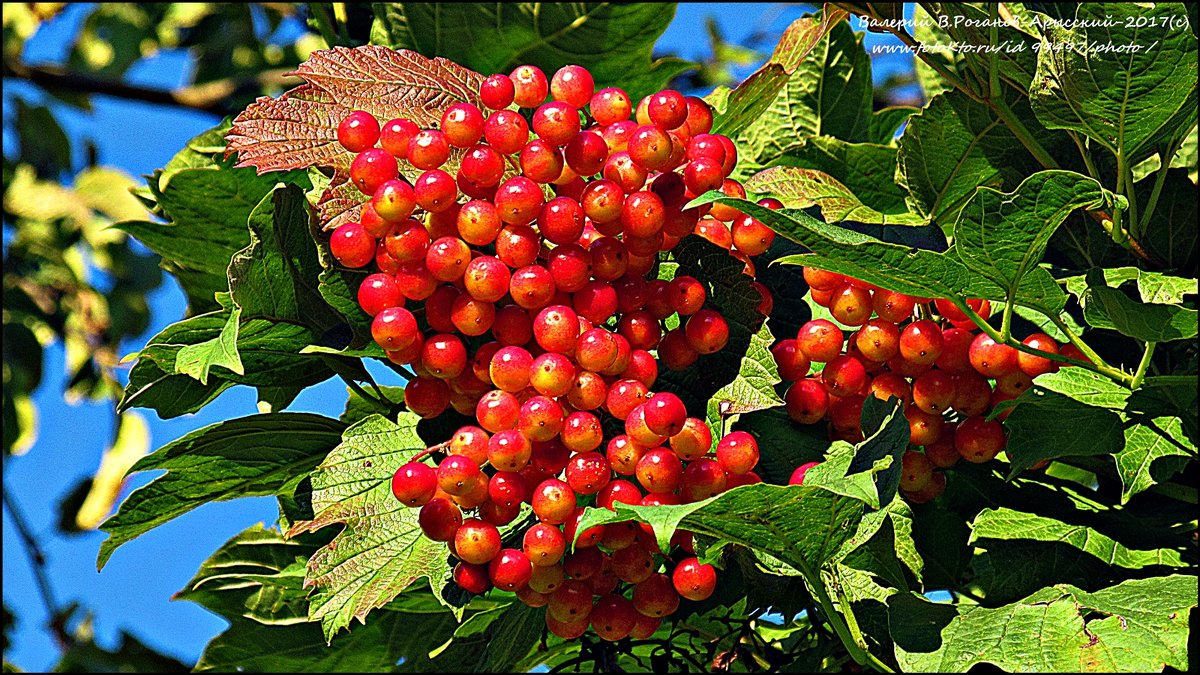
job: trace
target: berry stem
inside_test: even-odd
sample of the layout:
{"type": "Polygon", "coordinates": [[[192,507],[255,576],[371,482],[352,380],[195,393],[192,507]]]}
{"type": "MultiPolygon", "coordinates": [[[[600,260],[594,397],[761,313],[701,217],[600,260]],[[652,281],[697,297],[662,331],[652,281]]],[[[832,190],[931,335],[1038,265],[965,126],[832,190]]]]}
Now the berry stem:
{"type": "Polygon", "coordinates": [[[1138,389],[1143,383],[1156,347],[1156,342],[1151,341],[1146,343],[1143,355],[1130,384],[1130,389],[1138,389]]]}
{"type": "Polygon", "coordinates": [[[1026,353],[1086,369],[1103,375],[1124,386],[1129,386],[1133,376],[1109,365],[1099,356],[1057,316],[1046,315],[1090,361],[1083,361],[1032,348],[1008,336],[1004,336],[989,324],[961,298],[950,298],[951,302],[962,312],[981,330],[998,343],[1005,344],[1026,353]]]}

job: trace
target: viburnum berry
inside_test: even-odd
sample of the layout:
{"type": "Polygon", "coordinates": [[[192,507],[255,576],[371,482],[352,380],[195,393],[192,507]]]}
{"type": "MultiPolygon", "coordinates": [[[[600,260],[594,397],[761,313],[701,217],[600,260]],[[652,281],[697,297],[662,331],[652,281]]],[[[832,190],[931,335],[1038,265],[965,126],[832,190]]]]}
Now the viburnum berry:
{"type": "Polygon", "coordinates": [[[691,462],[684,470],[683,482],[680,488],[680,495],[685,501],[692,502],[699,501],[723,492],[727,486],[727,479],[726,472],[722,465],[715,460],[703,457],[691,462]]]}
{"type": "Polygon", "coordinates": [[[993,420],[989,421],[981,417],[969,417],[958,424],[954,432],[954,444],[963,459],[973,463],[982,463],[991,460],[1004,448],[1005,440],[1003,428],[1000,422],[993,420]]]}
{"type": "Polygon", "coordinates": [[[788,482],[789,485],[802,485],[808,471],[820,463],[815,461],[802,464],[795,469],[791,475],[788,482]]]}
{"type": "Polygon", "coordinates": [[[543,71],[538,67],[531,65],[520,65],[509,74],[514,86],[514,101],[519,107],[530,108],[538,106],[544,101],[549,92],[549,83],[543,71]]]}
{"type": "Polygon", "coordinates": [[[1016,348],[997,342],[987,334],[981,333],[974,338],[969,350],[969,359],[972,366],[981,374],[987,377],[995,378],[1019,369],[1018,354],[1016,348]]]}
{"type": "Polygon", "coordinates": [[[529,141],[529,126],[525,119],[519,113],[508,110],[497,110],[487,117],[484,128],[484,136],[488,145],[503,155],[511,155],[521,150],[529,141]]]}
{"type": "Polygon", "coordinates": [[[458,586],[470,593],[477,594],[483,594],[493,586],[488,576],[487,567],[483,565],[476,565],[465,562],[460,562],[455,565],[453,572],[453,579],[458,586]]]}
{"type": "Polygon", "coordinates": [[[424,506],[433,498],[437,490],[438,485],[436,471],[429,466],[419,462],[409,462],[399,468],[393,476],[391,483],[392,492],[396,499],[407,506],[424,506]]]}
{"type": "Polygon", "coordinates": [[[480,86],[480,98],[484,105],[493,110],[498,110],[506,108],[513,103],[515,88],[511,78],[503,74],[493,74],[484,79],[480,86]]]}
{"type": "MultiPolygon", "coordinates": [[[[1060,364],[1045,357],[1027,353],[1019,350],[1017,357],[1019,369],[1031,378],[1043,374],[1056,371],[1060,364]]],[[[1042,333],[1035,333],[1024,339],[1022,344],[1037,350],[1053,354],[1059,354],[1059,345],[1053,338],[1042,333]]]]}
{"type": "Polygon", "coordinates": [[[800,328],[796,339],[798,347],[812,362],[826,363],[832,360],[841,353],[842,346],[844,339],[842,332],[836,325],[826,319],[816,319],[807,322],[800,328]]]}
{"type": "Polygon", "coordinates": [[[463,522],[461,509],[448,498],[444,497],[435,497],[421,507],[418,516],[418,523],[424,535],[434,541],[448,542],[454,540],[457,531],[463,522]]]}
{"type": "Polygon", "coordinates": [[[685,326],[685,334],[690,345],[700,354],[710,354],[719,351],[729,342],[729,326],[723,316],[715,310],[702,309],[689,318],[685,326]]]}
{"type": "Polygon", "coordinates": [[[337,128],[337,137],[340,144],[348,151],[358,153],[375,146],[380,137],[380,126],[378,120],[368,112],[358,110],[347,115],[339,124],[337,128]]]}
{"type": "Polygon", "coordinates": [[[674,129],[680,126],[686,121],[689,109],[685,97],[674,90],[663,90],[651,96],[647,104],[647,113],[650,120],[664,129],[674,129]]]}
{"type": "Polygon", "coordinates": [[[533,569],[530,559],[519,549],[501,549],[488,565],[488,574],[491,581],[498,589],[506,591],[515,591],[527,585],[533,573],[533,569]]]}
{"type": "Polygon", "coordinates": [[[407,152],[407,160],[415,167],[423,170],[436,169],[442,166],[449,158],[450,144],[445,134],[438,130],[427,129],[419,132],[409,141],[407,152]]]}
{"type": "Polygon", "coordinates": [[[943,347],[942,331],[936,324],[929,320],[918,320],[910,324],[901,331],[899,342],[899,353],[901,357],[915,364],[924,365],[932,364],[941,354],[943,347]]]}
{"type": "Polygon", "coordinates": [[[390,120],[382,126],[379,141],[380,147],[397,159],[407,159],[408,142],[421,130],[418,125],[410,120],[402,118],[390,120]]]}
{"type": "Polygon", "coordinates": [[[734,431],[722,438],[717,444],[716,455],[717,460],[729,474],[746,474],[756,466],[759,460],[759,450],[757,442],[750,434],[744,431],[734,431]]]}
{"type": "Polygon", "coordinates": [[[679,562],[672,573],[672,583],[679,595],[689,600],[698,601],[706,599],[714,592],[716,584],[716,571],[712,565],[701,563],[698,559],[693,557],[679,562]]]}

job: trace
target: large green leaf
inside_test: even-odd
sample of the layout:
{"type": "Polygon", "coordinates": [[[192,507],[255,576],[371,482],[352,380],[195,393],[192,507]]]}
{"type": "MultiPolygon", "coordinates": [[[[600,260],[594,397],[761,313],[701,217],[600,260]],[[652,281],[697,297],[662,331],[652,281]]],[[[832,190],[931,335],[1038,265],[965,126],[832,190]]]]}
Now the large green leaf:
{"type": "Polygon", "coordinates": [[[716,107],[712,133],[725,135],[732,138],[749,127],[755,126],[757,122],[768,110],[806,58],[833,27],[845,17],[845,12],[828,6],[822,13],[820,18],[806,17],[794,21],[784,32],[771,57],[758,69],[735,88],[722,96],[716,107]]]}
{"type": "Polygon", "coordinates": [[[861,427],[866,438],[855,446],[855,455],[846,472],[847,476],[869,472],[875,485],[876,497],[871,503],[876,509],[885,507],[895,498],[899,486],[901,471],[901,457],[908,447],[909,439],[909,425],[903,413],[903,407],[897,399],[891,398],[886,402],[874,396],[869,396],[863,406],[861,427]]]}
{"type": "Polygon", "coordinates": [[[1145,550],[1130,549],[1119,542],[1089,527],[1070,524],[1057,519],[1002,507],[995,509],[986,509],[977,516],[971,526],[972,532],[970,542],[975,544],[980,540],[1030,540],[1048,542],[1063,542],[1095,557],[1108,565],[1132,569],[1161,565],[1180,567],[1185,565],[1178,551],[1167,549],[1145,550]]]}
{"type": "Polygon", "coordinates": [[[214,380],[206,384],[189,375],[175,373],[174,360],[161,367],[151,359],[140,359],[129,372],[129,379],[117,408],[118,413],[133,407],[154,409],[161,418],[167,419],[194,412],[205,406],[234,383],[227,380],[214,380]]]}
{"type": "MultiPolygon", "coordinates": [[[[1198,291],[1198,279],[1173,276],[1142,270],[1134,267],[1102,268],[1104,284],[1116,288],[1129,281],[1135,280],[1139,296],[1143,303],[1170,304],[1181,304],[1187,294],[1195,295],[1198,291]]],[[[1070,293],[1081,299],[1089,288],[1088,278],[1085,274],[1060,279],[1070,293]]]]}
{"type": "Polygon", "coordinates": [[[398,49],[410,49],[429,57],[442,56],[483,74],[506,73],[523,64],[539,65],[550,76],[563,65],[578,64],[590,69],[598,87],[623,86],[635,101],[664,87],[669,79],[694,66],[675,58],[653,60],[653,45],[674,16],[675,4],[563,3],[381,3],[373,5],[376,18],[371,31],[372,42],[398,49]]]}
{"type": "Polygon", "coordinates": [[[327,645],[320,627],[314,623],[280,626],[269,626],[245,619],[234,619],[229,628],[209,642],[196,666],[195,671],[240,672],[388,672],[396,670],[397,662],[404,658],[404,670],[430,668],[426,653],[430,645],[449,638],[456,622],[449,612],[434,614],[382,611],[370,621],[327,645]]]}
{"type": "MultiPolygon", "coordinates": [[[[1077,398],[1049,388],[1040,376],[1032,387],[1021,395],[1016,406],[1005,421],[1008,437],[1006,449],[1011,465],[1011,476],[1042,460],[1073,456],[1108,455],[1120,451],[1124,445],[1122,417],[1115,411],[1104,407],[1090,405],[1083,397],[1077,398]],[[1048,428],[1058,429],[1058,433],[1046,434],[1048,428]]],[[[1066,371],[1078,371],[1082,369],[1070,368],[1066,371]]]]}
{"type": "Polygon", "coordinates": [[[908,672],[964,672],[977,663],[990,663],[1006,671],[1053,672],[1157,672],[1168,666],[1182,670],[1188,669],[1188,616],[1197,604],[1197,577],[1177,575],[1141,580],[1130,580],[1092,594],[1066,584],[1045,588],[1017,602],[997,608],[934,603],[912,594],[895,595],[888,599],[891,632],[900,666],[908,672]]]}
{"type": "Polygon", "coordinates": [[[532,653],[536,655],[535,648],[545,629],[544,610],[529,607],[520,602],[513,602],[506,607],[476,614],[469,620],[460,625],[448,646],[433,657],[426,669],[419,672],[518,672],[516,665],[532,653]],[[480,627],[470,626],[478,619],[487,619],[480,627]]]}
{"type": "MultiPolygon", "coordinates": [[[[739,415],[783,405],[783,401],[775,392],[774,386],[781,381],[770,349],[773,339],[765,322],[752,337],[735,379],[715,392],[709,400],[707,410],[707,420],[710,426],[719,432],[722,428],[723,420],[736,421],[739,415]]],[[[714,435],[714,444],[718,439],[719,433],[714,435]]]]}
{"type": "Polygon", "coordinates": [[[850,142],[828,135],[810,137],[787,152],[778,160],[779,164],[817,170],[827,173],[843,185],[867,206],[882,213],[897,216],[897,224],[923,224],[924,220],[916,214],[911,214],[906,203],[906,191],[894,181],[897,165],[897,149],[894,145],[866,142],[850,142]]]}
{"type": "MultiPolygon", "coordinates": [[[[745,200],[731,199],[714,190],[692,201],[691,205],[717,202],[729,204],[753,216],[784,236],[806,247],[816,255],[788,256],[777,263],[808,265],[841,273],[893,290],[921,297],[976,297],[1001,300],[1007,295],[998,285],[977,274],[960,260],[953,250],[943,253],[885,241],[845,228],[821,222],[804,212],[792,209],[772,210],[745,200]]],[[[1016,303],[1050,313],[1061,312],[1067,296],[1048,274],[1030,274],[1021,279],[1016,303]]]]}
{"type": "Polygon", "coordinates": [[[954,227],[955,249],[961,261],[1011,294],[1016,295],[1021,279],[1027,274],[1036,273],[1051,236],[1071,212],[1079,208],[1096,209],[1106,207],[1115,197],[1105,191],[1096,180],[1068,171],[1044,171],[1032,175],[1021,183],[1014,192],[1006,194],[986,187],[979,188],[962,209],[954,227]]]}
{"type": "Polygon", "coordinates": [[[660,544],[666,551],[675,528],[681,527],[695,533],[714,537],[721,541],[743,545],[776,558],[807,575],[818,569],[836,553],[847,539],[852,536],[864,510],[863,502],[818,487],[757,484],[736,488],[704,501],[678,506],[633,506],[617,503],[615,510],[588,508],[579,526],[580,531],[594,524],[635,520],[651,525],[660,544]]]}
{"type": "Polygon", "coordinates": [[[1197,311],[1175,304],[1163,304],[1135,301],[1119,290],[1108,286],[1099,269],[1087,273],[1088,289],[1079,297],[1084,310],[1084,320],[1092,327],[1110,329],[1146,342],[1165,342],[1190,339],[1197,336],[1197,311]]]}
{"type": "Polygon", "coordinates": [[[312,477],[312,520],[295,523],[288,536],[333,525],[346,526],[329,546],[321,548],[310,559],[305,579],[308,585],[317,587],[311,597],[309,620],[320,621],[328,641],[355,619],[364,620],[368,613],[384,605],[421,578],[427,578],[436,594],[451,574],[445,545],[424,537],[417,521],[417,511],[402,504],[391,494],[390,479],[397,469],[426,447],[416,433],[417,416],[406,412],[395,423],[379,415],[371,415],[347,429],[340,443],[317,468],[312,477]]]}
{"type": "Polygon", "coordinates": [[[224,501],[240,497],[281,494],[310,472],[338,442],[344,425],[336,420],[308,413],[272,413],[234,419],[211,425],[190,433],[138,461],[129,471],[166,470],[166,474],[130,494],[118,511],[100,527],[111,536],[100,545],[97,566],[102,568],[117,547],[170,520],[210,501],[224,501]]]}
{"type": "Polygon", "coordinates": [[[735,137],[740,151],[738,176],[746,176],[768,166],[810,137],[825,135],[853,142],[867,141],[872,117],[872,82],[870,60],[862,46],[862,35],[854,32],[847,22],[839,22],[828,30],[828,35],[807,53],[765,111],[735,137]]]}
{"type": "Polygon", "coordinates": [[[750,192],[769,195],[779,199],[789,208],[801,209],[816,205],[820,209],[822,217],[828,223],[848,221],[886,225],[918,225],[923,223],[923,219],[913,214],[886,214],[866,205],[845,185],[829,174],[819,170],[785,166],[776,166],[756,174],[745,181],[745,187],[750,192]]]}
{"type": "MultiPolygon", "coordinates": [[[[1164,481],[1180,471],[1197,456],[1197,446],[1184,431],[1182,418],[1175,416],[1166,416],[1142,421],[1126,427],[1124,447],[1114,456],[1117,470],[1122,482],[1122,503],[1127,502],[1133,495],[1150,488],[1153,484],[1164,481]]],[[[1195,409],[1189,414],[1195,420],[1195,409]]]]}
{"type": "MultiPolygon", "coordinates": [[[[983,186],[1010,191],[1031,173],[1042,168],[1023,148],[1020,142],[993,110],[957,90],[937,95],[920,113],[912,116],[898,142],[898,162],[897,181],[908,191],[910,209],[947,228],[954,222],[960,209],[974,194],[977,187],[983,186]]],[[[1037,125],[1021,96],[1006,86],[1005,97],[1015,114],[1027,125],[1037,125]]]]}
{"type": "Polygon", "coordinates": [[[1197,83],[1196,36],[1186,28],[1188,18],[1182,3],[1155,3],[1151,5],[1112,3],[1083,3],[1076,10],[1076,22],[1069,28],[1049,21],[1045,24],[1030,98],[1035,112],[1045,126],[1078,132],[1131,163],[1145,158],[1159,145],[1188,131],[1197,121],[1197,83]]]}
{"type": "Polygon", "coordinates": [[[210,556],[184,588],[175,594],[174,598],[193,601],[228,619],[244,618],[271,625],[288,625],[307,622],[308,592],[303,586],[304,561],[312,551],[312,547],[303,545],[259,524],[245,530],[232,538],[210,556]]]}
{"type": "MultiPolygon", "coordinates": [[[[994,57],[999,77],[1022,91],[1027,91],[1036,67],[1036,35],[1013,27],[1013,22],[1000,19],[996,26],[996,40],[991,37],[992,24],[987,5],[964,3],[922,3],[922,9],[932,15],[936,31],[947,37],[943,44],[980,46],[991,45],[996,51],[981,49],[952,49],[947,51],[959,52],[952,57],[939,50],[928,50],[937,59],[962,59],[953,69],[981,93],[987,91],[992,58],[994,57]],[[939,22],[943,16],[948,20],[939,22]]],[[[1011,15],[1020,16],[1021,8],[1005,10],[1011,15]]],[[[916,28],[922,27],[918,19],[916,28]]]]}

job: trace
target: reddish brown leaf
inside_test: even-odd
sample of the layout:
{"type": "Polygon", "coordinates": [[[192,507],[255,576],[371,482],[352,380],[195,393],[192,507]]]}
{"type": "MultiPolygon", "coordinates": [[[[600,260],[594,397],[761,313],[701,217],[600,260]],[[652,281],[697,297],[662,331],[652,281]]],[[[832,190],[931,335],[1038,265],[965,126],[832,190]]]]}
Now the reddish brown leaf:
{"type": "Polygon", "coordinates": [[[226,155],[238,153],[238,167],[254,166],[260,174],[270,171],[300,169],[316,166],[332,167],[340,173],[347,172],[352,156],[337,142],[336,131],[338,122],[353,110],[338,103],[328,92],[309,84],[303,84],[278,98],[260,97],[236,118],[227,137],[226,155]]]}
{"type": "MultiPolygon", "coordinates": [[[[402,116],[426,128],[435,127],[447,106],[464,101],[480,105],[477,92],[483,76],[444,58],[429,58],[407,50],[398,51],[377,45],[352,48],[339,47],[316,52],[293,73],[306,81],[278,98],[260,97],[236,118],[227,137],[227,155],[238,153],[238,166],[254,166],[259,173],[317,166],[334,168],[334,177],[317,204],[324,229],[357,219],[367,198],[348,181],[348,169],[353,156],[336,141],[337,124],[353,110],[366,110],[382,121],[402,116]]],[[[452,173],[462,152],[454,152],[446,169],[452,173]]],[[[403,173],[411,180],[418,174],[407,167],[403,173]]]]}
{"type": "Polygon", "coordinates": [[[431,59],[409,50],[394,50],[380,46],[364,46],[352,49],[342,47],[314,52],[294,73],[330,93],[338,103],[351,108],[371,112],[382,121],[396,117],[406,117],[424,128],[439,123],[444,110],[454,103],[467,102],[482,106],[477,94],[483,76],[444,58],[431,59]]]}

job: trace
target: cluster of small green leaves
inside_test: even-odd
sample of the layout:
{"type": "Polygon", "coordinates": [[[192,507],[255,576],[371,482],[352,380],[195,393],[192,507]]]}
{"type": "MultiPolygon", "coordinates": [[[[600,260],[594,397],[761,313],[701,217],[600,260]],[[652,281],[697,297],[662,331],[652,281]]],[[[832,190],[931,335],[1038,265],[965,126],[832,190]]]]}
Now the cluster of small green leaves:
{"type": "Polygon", "coordinates": [[[1029,51],[961,54],[952,59],[922,50],[925,107],[873,110],[870,61],[846,13],[894,20],[877,4],[830,9],[787,30],[768,63],[735,89],[717,89],[715,131],[738,139],[747,190],[789,207],[776,212],[713,192],[697,200],[726,202],[769,224],[783,236],[759,263],[776,308],[764,325],[748,320],[754,311],[747,280],[733,259],[701,241],[686,240],[658,265],[662,278],[683,270],[709,284],[709,297],[730,320],[730,356],[701,370],[664,377],[662,387],[706,408],[710,423],[746,430],[759,438],[765,484],[741,487],[697,505],[589,510],[582,525],[638,519],[664,541],[679,527],[698,533],[697,554],[723,568],[721,592],[682,611],[650,639],[616,646],[545,637],[540,614],[502,593],[469,599],[451,590],[446,549],[421,538],[413,512],[395,502],[387,484],[395,470],[459,425],[448,416],[422,423],[395,402],[397,389],[375,385],[361,358],[381,358],[370,351],[352,292],[358,279],[333,267],[318,227],[357,206],[339,186],[348,160],[336,147],[335,124],[351,109],[432,117],[476,72],[502,72],[520,62],[550,70],[574,62],[636,95],[661,87],[687,64],[651,59],[651,48],[673,10],[657,4],[375,6],[374,47],[320,52],[299,71],[307,83],[240,116],[226,147],[226,124],[193,141],[139,194],[168,223],[126,222],[122,227],[163,256],[165,266],[181,279],[197,314],[162,331],[139,353],[122,405],[154,408],[163,417],[197,411],[228,386],[253,385],[268,413],[221,422],[176,440],[133,467],[168,473],[133,494],[104,528],[111,536],[101,549],[102,564],[121,543],[206,502],[262,494],[280,497],[280,531],[250,528],[219,549],[180,594],[232,621],[207,648],[200,669],[523,670],[594,662],[599,668],[836,670],[851,660],[876,669],[964,671],[980,662],[1009,670],[1161,670],[1188,667],[1188,620],[1196,604],[1195,34],[1182,5],[928,5],[916,36],[894,27],[902,41],[1025,44],[1029,51]],[[854,446],[791,423],[783,412],[767,343],[791,335],[814,311],[798,265],[834,270],[900,293],[952,299],[986,298],[1005,310],[979,325],[999,342],[1039,330],[1073,343],[1090,362],[1036,378],[1034,387],[1011,404],[1006,470],[992,465],[956,467],[941,498],[912,507],[895,496],[908,423],[895,407],[871,398],[863,410],[864,441],[854,446]],[[1151,54],[1081,53],[1081,44],[1141,44],[1133,29],[1060,29],[1047,18],[1116,17],[1171,26],[1151,54]],[[338,375],[351,386],[345,413],[338,419],[281,411],[304,387],[338,375]],[[937,29],[936,17],[1004,15],[994,30],[937,29]],[[796,465],[815,460],[803,487],[782,487],[796,465]],[[949,590],[950,602],[933,602],[924,596],[949,590]],[[783,624],[763,620],[763,612],[778,611],[783,624]]]}

